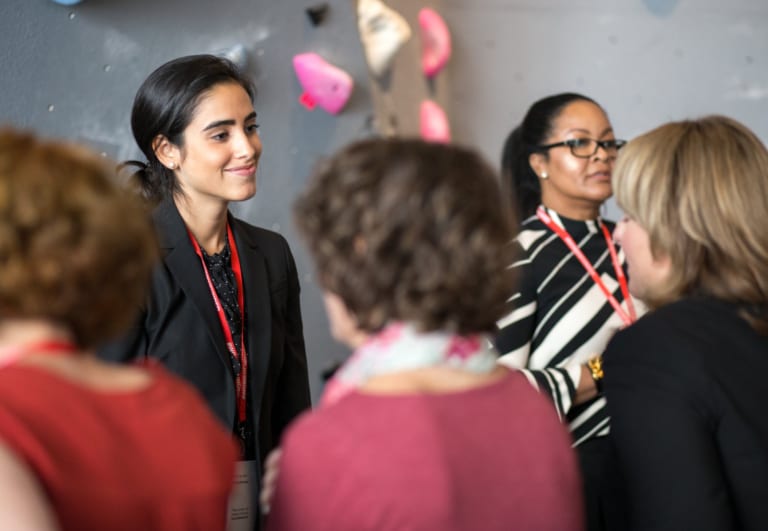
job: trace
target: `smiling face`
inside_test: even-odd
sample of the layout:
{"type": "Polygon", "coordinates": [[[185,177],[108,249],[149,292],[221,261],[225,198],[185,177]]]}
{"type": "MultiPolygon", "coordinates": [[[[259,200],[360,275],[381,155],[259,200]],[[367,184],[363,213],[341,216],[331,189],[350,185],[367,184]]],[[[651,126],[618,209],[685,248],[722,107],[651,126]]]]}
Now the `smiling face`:
{"type": "MultiPolygon", "coordinates": [[[[530,164],[540,179],[543,204],[548,207],[567,217],[575,219],[590,219],[598,216],[600,205],[612,195],[611,176],[616,154],[609,154],[601,147],[590,158],[580,158],[573,155],[568,146],[551,147],[546,153],[535,153],[530,156],[530,164]]],[[[550,135],[543,144],[550,144],[568,140],[590,138],[596,140],[604,140],[615,139],[611,125],[604,111],[597,105],[589,101],[577,100],[565,106],[555,121],[550,135]]]]}
{"type": "Polygon", "coordinates": [[[193,118],[184,131],[182,147],[164,142],[159,149],[163,151],[162,163],[173,169],[185,199],[194,204],[207,203],[226,204],[230,201],[239,201],[251,198],[256,193],[256,172],[262,147],[258,132],[254,108],[248,93],[238,83],[222,83],[215,86],[202,96],[195,110],[193,118]]]}
{"type": "Polygon", "coordinates": [[[614,239],[622,248],[626,256],[628,271],[628,286],[631,294],[637,298],[646,302],[656,300],[659,294],[667,291],[671,268],[671,259],[667,256],[654,257],[651,247],[649,235],[646,229],[635,220],[626,217],[617,223],[613,235],[614,239]]]}

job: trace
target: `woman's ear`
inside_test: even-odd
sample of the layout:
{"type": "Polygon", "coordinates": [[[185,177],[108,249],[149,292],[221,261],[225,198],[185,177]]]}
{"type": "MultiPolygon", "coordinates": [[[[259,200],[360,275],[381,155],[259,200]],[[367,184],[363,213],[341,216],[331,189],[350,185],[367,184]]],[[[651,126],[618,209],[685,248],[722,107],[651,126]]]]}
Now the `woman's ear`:
{"type": "Polygon", "coordinates": [[[323,299],[330,326],[331,335],[337,340],[354,349],[360,346],[368,338],[368,334],[359,328],[358,321],[356,317],[348,308],[343,300],[336,294],[327,290],[323,290],[323,299]]]}
{"type": "Polygon", "coordinates": [[[157,135],[152,143],[153,150],[160,163],[170,170],[174,170],[178,168],[180,164],[180,151],[178,147],[172,143],[163,135],[157,135]]]}
{"type": "Polygon", "coordinates": [[[544,155],[540,153],[532,153],[529,157],[529,163],[531,167],[538,177],[545,180],[548,176],[548,158],[544,155]]]}

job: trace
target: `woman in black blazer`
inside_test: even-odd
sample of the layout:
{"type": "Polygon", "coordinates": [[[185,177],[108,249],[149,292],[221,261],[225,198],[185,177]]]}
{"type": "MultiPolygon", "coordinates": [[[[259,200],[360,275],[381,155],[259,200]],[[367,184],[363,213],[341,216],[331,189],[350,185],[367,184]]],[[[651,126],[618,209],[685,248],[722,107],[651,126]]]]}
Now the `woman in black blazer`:
{"type": "Polygon", "coordinates": [[[628,491],[632,530],[768,530],[768,417],[765,412],[768,395],[764,374],[768,371],[768,236],[764,220],[768,207],[768,151],[758,138],[740,123],[716,115],[698,120],[669,123],[631,141],[619,156],[613,179],[616,197],[627,216],[617,226],[614,235],[627,257],[630,291],[654,310],[615,336],[605,352],[605,389],[612,426],[611,434],[628,491]]]}
{"type": "Polygon", "coordinates": [[[256,192],[256,171],[262,148],[253,103],[254,87],[228,60],[208,55],[182,57],[162,65],[147,78],[136,94],[132,114],[132,131],[148,163],[130,162],[140,168],[134,175],[144,195],[156,205],[153,216],[165,257],[154,273],[151,292],[138,324],[127,337],[100,350],[103,358],[122,361],[153,357],[196,386],[220,420],[233,431],[241,445],[241,459],[255,461],[257,470],[267,453],[278,444],[283,429],[300,412],[311,405],[299,302],[299,286],[295,263],[283,236],[248,224],[230,215],[228,203],[250,199],[256,192]]]}

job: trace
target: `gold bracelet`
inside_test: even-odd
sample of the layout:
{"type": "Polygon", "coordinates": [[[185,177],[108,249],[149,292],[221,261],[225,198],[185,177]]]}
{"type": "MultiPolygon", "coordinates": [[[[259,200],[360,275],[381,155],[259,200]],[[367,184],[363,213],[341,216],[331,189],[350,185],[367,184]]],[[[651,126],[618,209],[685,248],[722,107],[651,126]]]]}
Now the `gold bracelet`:
{"type": "Polygon", "coordinates": [[[598,355],[591,358],[587,361],[587,365],[590,370],[592,378],[595,384],[598,394],[601,394],[603,390],[602,381],[604,376],[604,372],[602,368],[602,355],[598,355]]]}
{"type": "Polygon", "coordinates": [[[601,354],[591,358],[586,362],[591,372],[592,378],[596,381],[602,380],[604,376],[604,372],[602,368],[602,358],[601,354]]]}

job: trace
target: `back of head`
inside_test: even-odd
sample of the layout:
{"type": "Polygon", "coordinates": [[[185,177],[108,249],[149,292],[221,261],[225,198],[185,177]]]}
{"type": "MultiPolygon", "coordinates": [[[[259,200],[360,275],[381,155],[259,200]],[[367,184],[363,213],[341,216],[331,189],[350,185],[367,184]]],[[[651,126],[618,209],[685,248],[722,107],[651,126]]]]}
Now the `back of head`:
{"type": "Polygon", "coordinates": [[[553,131],[556,119],[567,105],[576,101],[587,101],[599,106],[593,99],[576,93],[561,93],[542,98],[531,105],[521,123],[511,131],[503,146],[501,164],[503,189],[517,207],[521,221],[534,214],[537,207],[541,202],[541,188],[538,177],[529,163],[530,154],[538,151],[537,147],[543,144],[553,131]]]}
{"type": "Polygon", "coordinates": [[[0,132],[0,319],[41,319],[64,325],[70,329],[81,348],[89,348],[122,332],[130,323],[143,299],[157,253],[152,228],[138,197],[119,188],[105,160],[81,148],[61,143],[41,141],[28,134],[5,130],[0,132]]]}
{"type": "Polygon", "coordinates": [[[150,74],[137,91],[132,109],[131,124],[135,141],[147,160],[146,168],[142,168],[135,174],[145,196],[154,201],[172,197],[179,189],[173,172],[160,163],[154,152],[154,143],[160,134],[176,146],[183,147],[184,143],[183,133],[191,121],[202,97],[215,86],[224,83],[234,83],[243,87],[253,100],[255,96],[255,89],[251,81],[228,59],[212,55],[192,55],[175,59],[160,66],[150,74]]]}
{"type": "Polygon", "coordinates": [[[760,327],[768,323],[768,232],[764,228],[764,218],[768,208],[768,151],[755,134],[737,121],[721,116],[711,116],[700,119],[668,123],[632,140],[619,156],[614,174],[614,189],[618,203],[625,212],[648,231],[653,254],[670,256],[673,272],[666,289],[651,305],[657,306],[687,295],[703,294],[739,304],[756,318],[751,320],[760,327]]]}
{"type": "Polygon", "coordinates": [[[351,144],[319,167],[307,188],[294,206],[297,223],[315,259],[320,282],[325,289],[339,296],[356,319],[361,330],[372,333],[391,321],[407,321],[426,331],[443,329],[461,333],[491,332],[506,310],[506,298],[514,291],[514,280],[506,269],[512,260],[510,243],[515,229],[510,208],[500,195],[495,172],[474,152],[459,147],[399,139],[374,139],[351,144]]]}

